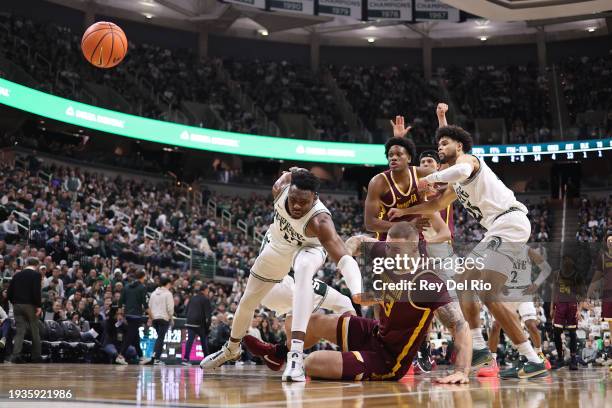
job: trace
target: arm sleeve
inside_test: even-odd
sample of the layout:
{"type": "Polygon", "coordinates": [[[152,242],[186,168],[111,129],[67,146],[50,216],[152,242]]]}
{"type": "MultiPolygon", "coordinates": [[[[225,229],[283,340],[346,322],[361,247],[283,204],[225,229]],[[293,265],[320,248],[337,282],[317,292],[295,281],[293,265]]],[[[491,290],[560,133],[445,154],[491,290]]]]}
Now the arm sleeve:
{"type": "Polygon", "coordinates": [[[474,169],[473,165],[470,163],[459,163],[444,170],[430,174],[424,178],[427,182],[436,183],[440,182],[443,183],[449,183],[462,182],[468,179],[472,173],[474,169]]]}
{"type": "Polygon", "coordinates": [[[546,279],[550,274],[551,272],[551,266],[545,260],[541,263],[536,265],[540,268],[540,273],[534,283],[536,286],[540,286],[546,279]]]}
{"type": "Polygon", "coordinates": [[[351,295],[359,294],[362,293],[362,279],[358,264],[350,255],[344,255],[339,261],[337,265],[343,276],[347,286],[351,292],[351,295]]]}

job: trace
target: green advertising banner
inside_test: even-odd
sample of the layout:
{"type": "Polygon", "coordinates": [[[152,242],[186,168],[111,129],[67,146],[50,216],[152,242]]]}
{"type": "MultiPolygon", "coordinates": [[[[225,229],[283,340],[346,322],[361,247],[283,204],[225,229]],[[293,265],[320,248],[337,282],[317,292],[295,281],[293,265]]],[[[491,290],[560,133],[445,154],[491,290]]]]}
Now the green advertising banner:
{"type": "MultiPolygon", "coordinates": [[[[44,93],[0,78],[0,103],[47,118],[82,127],[131,138],[175,146],[238,155],[289,160],[364,165],[387,165],[383,145],[371,144],[326,142],[251,135],[189,126],[141,117],[100,108],[44,93]]],[[[538,162],[544,156],[549,155],[553,160],[579,158],[573,154],[581,153],[583,158],[587,158],[587,152],[594,152],[600,156],[602,151],[612,149],[612,138],[575,141],[568,141],[534,144],[473,146],[472,153],[480,157],[490,157],[496,162],[501,157],[508,157],[513,161],[523,161],[527,156],[538,162]]]]}

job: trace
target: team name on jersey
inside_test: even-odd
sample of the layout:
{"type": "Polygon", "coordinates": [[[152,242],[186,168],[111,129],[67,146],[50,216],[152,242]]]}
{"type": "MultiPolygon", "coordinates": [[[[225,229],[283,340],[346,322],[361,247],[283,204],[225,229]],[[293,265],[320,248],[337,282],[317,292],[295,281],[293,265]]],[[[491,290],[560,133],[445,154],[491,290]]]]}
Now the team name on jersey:
{"type": "Polygon", "coordinates": [[[295,231],[288,220],[286,219],[275,209],[274,212],[274,219],[278,224],[279,230],[283,235],[283,237],[288,243],[296,245],[301,246],[305,240],[305,237],[301,234],[295,231]]]}
{"type": "Polygon", "coordinates": [[[418,201],[418,198],[416,194],[412,194],[406,202],[396,204],[396,208],[401,209],[410,207],[418,201]]]}
{"type": "Polygon", "coordinates": [[[477,207],[473,205],[469,202],[469,195],[459,184],[455,184],[454,189],[459,201],[470,214],[474,218],[479,222],[482,220],[483,216],[482,211],[477,207]]]}
{"type": "Polygon", "coordinates": [[[516,259],[512,261],[513,263],[513,269],[517,270],[527,270],[528,264],[527,260],[516,259]]]}

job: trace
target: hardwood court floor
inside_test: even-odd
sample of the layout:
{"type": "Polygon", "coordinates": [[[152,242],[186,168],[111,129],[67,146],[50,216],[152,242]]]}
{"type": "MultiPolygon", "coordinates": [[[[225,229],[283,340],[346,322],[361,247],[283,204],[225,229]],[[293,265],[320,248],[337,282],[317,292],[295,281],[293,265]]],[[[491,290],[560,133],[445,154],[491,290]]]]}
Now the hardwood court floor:
{"type": "Polygon", "coordinates": [[[47,408],[54,407],[135,406],[202,407],[241,406],[302,408],[369,407],[438,407],[449,408],[494,407],[505,408],[580,407],[589,408],[612,407],[612,375],[605,369],[583,369],[572,373],[565,368],[556,372],[547,378],[528,381],[524,380],[473,379],[469,385],[455,386],[433,384],[432,379],[443,374],[441,370],[425,376],[407,376],[400,382],[331,382],[315,381],[288,384],[280,382],[280,373],[274,373],[261,366],[223,367],[213,373],[203,373],[199,367],[168,366],[142,367],[134,366],[67,364],[14,365],[2,364],[0,368],[0,407],[22,407],[31,406],[47,408]],[[9,398],[9,391],[18,389],[41,390],[56,389],[71,390],[73,398],[69,400],[31,400],[18,402],[9,398]]]}

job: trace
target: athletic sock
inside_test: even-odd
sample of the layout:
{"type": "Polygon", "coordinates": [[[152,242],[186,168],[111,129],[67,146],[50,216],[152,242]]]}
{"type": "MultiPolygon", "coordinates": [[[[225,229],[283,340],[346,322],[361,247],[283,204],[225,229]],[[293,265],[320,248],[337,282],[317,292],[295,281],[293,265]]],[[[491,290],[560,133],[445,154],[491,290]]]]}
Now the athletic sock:
{"type": "Polygon", "coordinates": [[[538,355],[537,355],[529,341],[525,341],[517,346],[517,348],[520,354],[521,355],[526,357],[528,361],[535,363],[542,363],[542,362],[538,355]]]}
{"type": "Polygon", "coordinates": [[[293,352],[298,352],[303,353],[304,342],[303,340],[293,339],[291,341],[291,347],[290,351],[293,352]]]}
{"type": "Polygon", "coordinates": [[[491,352],[494,361],[498,360],[497,359],[497,354],[498,353],[494,352],[492,354],[491,352]]]}
{"type": "Polygon", "coordinates": [[[478,350],[480,350],[488,347],[482,335],[482,332],[480,328],[475,328],[477,329],[471,329],[471,331],[473,342],[473,349],[478,350]]]}
{"type": "Polygon", "coordinates": [[[234,342],[230,340],[228,340],[227,343],[227,347],[231,352],[235,352],[239,348],[240,342],[234,342]]]}

